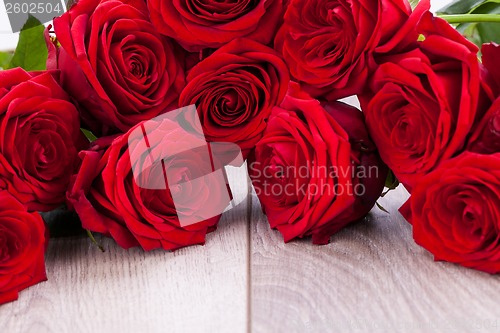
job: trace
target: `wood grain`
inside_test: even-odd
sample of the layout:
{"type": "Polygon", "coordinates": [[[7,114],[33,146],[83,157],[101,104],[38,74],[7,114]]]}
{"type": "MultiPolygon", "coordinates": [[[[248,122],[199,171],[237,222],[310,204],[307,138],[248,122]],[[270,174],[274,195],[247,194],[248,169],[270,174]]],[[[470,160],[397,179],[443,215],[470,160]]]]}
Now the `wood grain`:
{"type": "MultiPolygon", "coordinates": [[[[85,238],[53,239],[47,254],[48,281],[22,292],[19,301],[0,306],[0,333],[35,332],[257,332],[319,332],[500,332],[500,308],[497,294],[500,289],[500,278],[446,263],[436,263],[428,253],[414,244],[411,238],[411,227],[397,214],[397,209],[408,195],[400,188],[381,201],[391,214],[375,209],[365,222],[349,227],[332,238],[332,243],[326,246],[315,246],[304,240],[284,244],[278,232],[270,230],[256,197],[252,196],[224,216],[217,231],[208,236],[206,245],[187,248],[173,253],[158,251],[147,253],[138,249],[122,250],[109,239],[99,238],[107,250],[103,254],[85,238]]],[[[229,175],[237,180],[243,196],[246,184],[243,179],[229,175]]]]}
{"type": "MultiPolygon", "coordinates": [[[[223,216],[217,231],[209,235],[205,246],[195,246],[173,252],[155,251],[147,253],[138,249],[124,250],[115,245],[112,240],[100,238],[107,252],[102,252],[86,238],[60,239],[53,240],[48,249],[46,261],[49,280],[22,292],[18,301],[0,307],[0,333],[28,332],[33,333],[56,332],[177,332],[245,332],[247,328],[247,276],[248,231],[247,216],[248,204],[246,201],[223,216]]],[[[242,189],[247,182],[242,178],[242,189]]]]}
{"type": "Polygon", "coordinates": [[[381,200],[382,205],[391,212],[390,216],[375,208],[366,221],[348,228],[333,237],[331,244],[324,246],[313,246],[308,239],[284,244],[280,233],[270,229],[255,197],[253,201],[251,239],[252,256],[251,261],[251,320],[253,332],[465,332],[500,332],[500,310],[498,294],[500,287],[500,278],[446,263],[434,262],[430,254],[412,242],[411,227],[396,211],[408,195],[402,187],[381,200]]]}

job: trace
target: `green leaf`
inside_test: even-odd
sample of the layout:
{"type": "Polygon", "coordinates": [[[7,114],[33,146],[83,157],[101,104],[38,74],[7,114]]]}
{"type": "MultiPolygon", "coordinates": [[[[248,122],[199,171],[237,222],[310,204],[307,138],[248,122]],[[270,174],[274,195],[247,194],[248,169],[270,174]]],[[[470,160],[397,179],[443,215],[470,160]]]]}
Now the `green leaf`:
{"type": "Polygon", "coordinates": [[[400,184],[399,180],[396,177],[392,170],[391,171],[390,169],[385,182],[385,187],[388,189],[379,196],[382,198],[386,196],[386,195],[397,188],[400,184]]]}
{"type": "Polygon", "coordinates": [[[91,131],[81,128],[81,130],[82,132],[89,141],[89,142],[93,142],[98,139],[97,138],[91,131]]]}
{"type": "Polygon", "coordinates": [[[399,182],[392,170],[390,170],[388,174],[386,179],[385,186],[386,187],[390,190],[394,190],[395,189],[399,186],[399,182]]]}
{"type": "Polygon", "coordinates": [[[0,52],[0,69],[2,70],[9,69],[9,65],[13,56],[13,52],[0,52]]]}
{"type": "Polygon", "coordinates": [[[456,0],[451,3],[440,10],[438,10],[438,14],[464,14],[469,13],[478,6],[485,2],[489,2],[488,1],[482,0],[456,0]]]}
{"type": "Polygon", "coordinates": [[[419,0],[411,0],[409,1],[412,9],[415,9],[417,6],[419,2],[419,0]]]}
{"type": "Polygon", "coordinates": [[[45,40],[44,33],[45,27],[34,17],[31,15],[20,33],[19,41],[9,67],[11,68],[20,67],[28,71],[42,70],[46,69],[46,63],[48,55],[48,52],[45,40]]]}

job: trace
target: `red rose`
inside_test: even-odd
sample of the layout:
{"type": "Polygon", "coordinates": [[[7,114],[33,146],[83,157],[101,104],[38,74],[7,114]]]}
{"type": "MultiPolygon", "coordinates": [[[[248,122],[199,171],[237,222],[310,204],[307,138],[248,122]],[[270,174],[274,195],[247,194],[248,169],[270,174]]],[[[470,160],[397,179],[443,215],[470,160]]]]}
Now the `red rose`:
{"type": "Polygon", "coordinates": [[[25,207],[6,191],[2,190],[0,193],[0,304],[6,303],[16,300],[20,291],[36,284],[47,280],[45,269],[44,256],[46,245],[45,225],[41,217],[38,213],[31,213],[27,212],[25,207]]]}
{"type": "Polygon", "coordinates": [[[493,104],[489,110],[475,129],[470,139],[468,150],[474,152],[486,154],[500,153],[500,96],[493,104]]]}
{"type": "Polygon", "coordinates": [[[453,159],[446,161],[431,173],[420,179],[419,183],[415,186],[410,199],[401,210],[406,219],[413,225],[413,233],[415,241],[433,254],[436,260],[444,260],[491,273],[496,273],[500,272],[500,171],[500,154],[488,155],[481,155],[473,153],[465,153],[453,159]]]}
{"type": "Polygon", "coordinates": [[[425,40],[418,43],[416,48],[402,54],[386,56],[371,80],[371,93],[361,97],[361,103],[371,135],[380,151],[382,158],[393,171],[401,182],[411,191],[421,177],[432,170],[442,161],[451,157],[464,148],[467,136],[473,125],[485,112],[483,106],[490,102],[481,90],[481,66],[477,58],[477,47],[470,43],[445,21],[434,17],[428,11],[420,21],[416,31],[425,36],[425,40]]]}
{"type": "Polygon", "coordinates": [[[500,68],[497,63],[498,59],[500,59],[500,45],[493,43],[487,43],[482,46],[482,61],[485,67],[488,71],[488,75],[485,81],[489,83],[490,87],[485,87],[491,89],[490,93],[496,97],[500,97],[500,68]]]}
{"type": "Polygon", "coordinates": [[[277,228],[287,242],[297,237],[312,236],[313,244],[328,244],[329,237],[348,224],[364,217],[374,205],[384,186],[386,171],[377,154],[375,147],[368,137],[361,111],[338,102],[330,103],[322,107],[319,102],[300,90],[298,85],[293,84],[280,107],[274,108],[263,138],[257,143],[255,152],[249,159],[249,173],[258,196],[272,228],[277,228]],[[347,128],[347,132],[333,118],[342,114],[341,123],[347,128]]]}
{"type": "Polygon", "coordinates": [[[73,205],[81,220],[84,228],[110,236],[122,247],[127,248],[140,245],[145,250],[160,248],[172,250],[189,245],[204,243],[206,233],[214,230],[222,212],[229,203],[228,192],[225,182],[219,182],[213,177],[202,177],[212,173],[211,161],[206,142],[201,138],[195,138],[170,119],[156,119],[138,125],[124,135],[98,139],[90,150],[80,153],[83,160],[80,171],[76,176],[68,194],[69,202],[73,205]],[[195,221],[187,225],[181,223],[186,220],[195,221]],[[198,148],[191,149],[194,142],[198,148]]]}
{"type": "Polygon", "coordinates": [[[246,37],[264,44],[269,43],[274,35],[277,28],[283,17],[284,5],[282,0],[258,0],[252,1],[248,0],[226,1],[172,0],[168,1],[158,0],[147,0],[152,22],[161,33],[176,39],[183,47],[190,51],[197,51],[204,48],[217,48],[239,37],[246,37]]]}
{"type": "Polygon", "coordinates": [[[188,84],[182,92],[180,97],[179,104],[184,105],[196,104],[199,114],[204,133],[208,141],[217,142],[230,142],[238,144],[244,152],[248,152],[261,137],[272,108],[280,103],[286,93],[289,82],[288,70],[284,62],[275,51],[254,41],[243,39],[238,39],[224,46],[197,65],[190,72],[187,78],[188,84]]]}
{"type": "Polygon", "coordinates": [[[315,97],[322,96],[332,100],[348,96],[362,92],[370,73],[374,68],[373,56],[378,47],[383,45],[398,31],[408,19],[411,12],[410,4],[405,0],[317,0],[311,1],[291,0],[286,12],[284,23],[276,36],[275,47],[284,57],[294,78],[302,84],[304,89],[315,97]]]}
{"type": "Polygon", "coordinates": [[[57,73],[44,72],[36,73],[28,73],[21,68],[4,71],[0,71],[0,189],[6,189],[18,200],[27,206],[29,211],[48,211],[64,203],[66,190],[72,174],[79,163],[78,150],[83,148],[87,143],[80,130],[78,113],[74,105],[69,102],[69,97],[58,84],[55,78],[57,73]]]}
{"type": "Polygon", "coordinates": [[[482,61],[487,71],[483,79],[483,86],[487,94],[495,101],[491,106],[486,114],[480,121],[478,125],[474,129],[468,145],[468,150],[479,153],[490,154],[500,152],[500,69],[496,62],[500,57],[500,45],[493,43],[482,45],[482,61]]]}
{"type": "Polygon", "coordinates": [[[85,124],[98,133],[106,133],[119,131],[126,131],[141,121],[150,119],[170,109],[175,109],[178,95],[184,84],[184,75],[176,54],[176,50],[171,42],[157,32],[155,27],[150,22],[145,0],[80,0],[67,12],[59,18],[54,19],[54,29],[61,48],[55,50],[54,46],[49,47],[50,51],[48,66],[62,69],[62,85],[79,104],[85,124]]]}

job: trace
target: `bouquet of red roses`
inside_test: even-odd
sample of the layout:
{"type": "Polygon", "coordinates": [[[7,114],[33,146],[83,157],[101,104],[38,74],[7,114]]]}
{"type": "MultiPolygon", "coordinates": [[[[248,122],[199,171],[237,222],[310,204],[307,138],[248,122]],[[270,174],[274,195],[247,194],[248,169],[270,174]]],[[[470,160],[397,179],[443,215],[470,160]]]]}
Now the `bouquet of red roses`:
{"type": "Polygon", "coordinates": [[[500,72],[493,62],[500,57],[500,46],[493,43],[483,45],[479,61],[479,48],[461,33],[470,34],[478,26],[465,23],[455,28],[448,23],[498,21],[498,15],[475,14],[498,4],[488,1],[476,4],[469,15],[445,15],[443,19],[430,14],[430,0],[421,0],[414,9],[407,0],[260,0],[256,1],[132,0],[78,0],[46,30],[42,26],[24,30],[10,68],[0,72],[0,303],[16,300],[18,291],[45,280],[44,254],[49,234],[40,213],[62,208],[76,212],[84,229],[111,237],[122,247],[172,250],[205,242],[206,233],[213,231],[232,198],[224,166],[245,166],[270,225],[282,234],[285,242],[311,236],[314,244],[328,244],[330,237],[346,225],[363,220],[380,196],[388,179],[397,178],[412,195],[400,211],[413,226],[415,241],[434,254],[436,258],[493,273],[500,273],[500,72]],[[354,95],[358,95],[363,112],[338,100],[354,95]],[[36,50],[27,58],[25,49],[36,50]]]}

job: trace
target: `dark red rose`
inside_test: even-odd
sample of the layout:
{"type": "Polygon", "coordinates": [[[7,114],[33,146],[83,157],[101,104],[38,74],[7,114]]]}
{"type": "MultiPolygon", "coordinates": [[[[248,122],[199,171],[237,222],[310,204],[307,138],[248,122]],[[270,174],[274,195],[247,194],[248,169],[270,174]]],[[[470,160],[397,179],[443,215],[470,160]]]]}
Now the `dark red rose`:
{"type": "Polygon", "coordinates": [[[369,135],[364,116],[362,112],[356,108],[339,102],[327,102],[321,104],[328,114],[333,117],[338,124],[345,130],[348,135],[351,146],[351,162],[354,169],[353,186],[363,187],[366,191],[361,195],[357,195],[352,211],[346,211],[345,218],[351,221],[356,221],[364,217],[373,207],[378,199],[379,199],[386,182],[388,172],[388,168],[382,161],[379,155],[378,150],[369,135]]]}
{"type": "Polygon", "coordinates": [[[183,47],[190,51],[197,51],[204,48],[217,48],[237,38],[244,37],[266,44],[271,41],[279,24],[283,20],[284,0],[246,0],[226,1],[196,0],[172,0],[168,1],[158,0],[147,0],[152,22],[161,33],[176,39],[183,47]]]}
{"type": "Polygon", "coordinates": [[[487,94],[492,97],[495,101],[491,106],[485,116],[481,118],[479,124],[473,130],[468,147],[469,151],[485,154],[500,153],[500,68],[496,63],[500,57],[500,45],[493,43],[482,45],[482,60],[487,72],[484,77],[483,86],[487,94]]]}
{"type": "Polygon", "coordinates": [[[170,109],[176,109],[178,95],[184,84],[184,74],[177,56],[178,51],[168,39],[159,34],[150,21],[145,0],[80,0],[65,14],[54,20],[54,30],[61,47],[56,50],[54,46],[50,46],[48,66],[60,68],[62,72],[61,82],[63,86],[77,102],[82,112],[82,117],[86,125],[95,132],[104,134],[118,131],[126,131],[139,122],[152,118],[170,109]]]}
{"type": "Polygon", "coordinates": [[[321,96],[333,100],[362,92],[366,84],[369,74],[374,68],[375,63],[373,57],[378,47],[384,45],[394,34],[400,30],[409,17],[411,12],[410,4],[405,0],[315,0],[311,1],[291,0],[285,15],[285,20],[276,37],[275,47],[284,57],[290,69],[293,78],[300,82],[305,90],[315,97],[321,96]]]}
{"type": "Polygon", "coordinates": [[[493,43],[487,43],[482,46],[482,61],[485,68],[489,71],[485,80],[491,86],[485,89],[491,89],[490,93],[495,97],[500,97],[500,68],[497,63],[500,58],[500,45],[493,43]]]}
{"type": "Polygon", "coordinates": [[[40,282],[47,280],[45,269],[44,256],[47,240],[45,226],[41,216],[37,213],[29,213],[24,206],[6,191],[1,189],[0,194],[0,304],[6,303],[16,300],[19,292],[40,282]]]}
{"type": "Polygon", "coordinates": [[[81,133],[78,113],[74,105],[70,103],[69,97],[57,83],[58,72],[50,72],[28,73],[21,68],[4,71],[0,71],[0,189],[6,189],[18,200],[27,206],[29,211],[48,211],[64,203],[65,195],[71,176],[79,163],[78,150],[83,149],[88,143],[81,133]]]}
{"type": "Polygon", "coordinates": [[[443,163],[432,172],[422,178],[415,187],[409,200],[401,210],[406,219],[413,225],[413,233],[415,241],[433,254],[436,260],[448,261],[490,273],[500,273],[500,154],[484,155],[467,152],[443,163]]]}
{"type": "Polygon", "coordinates": [[[124,135],[99,139],[93,143],[92,149],[81,153],[82,165],[68,194],[68,200],[74,207],[80,218],[85,229],[111,236],[120,246],[127,248],[140,245],[145,250],[160,248],[167,250],[174,250],[185,246],[204,243],[206,234],[214,230],[222,212],[227,206],[230,200],[227,187],[222,174],[215,174],[211,163],[211,158],[204,138],[195,137],[181,127],[174,121],[164,118],[139,124],[124,135]]]}
{"type": "Polygon", "coordinates": [[[493,104],[490,109],[482,119],[473,132],[468,146],[468,150],[476,153],[487,154],[500,153],[500,96],[493,104]]]}
{"type": "Polygon", "coordinates": [[[238,39],[222,47],[202,61],[191,70],[187,77],[188,84],[182,92],[178,103],[182,106],[196,104],[204,133],[208,141],[215,142],[230,142],[238,144],[244,152],[248,152],[261,137],[272,108],[280,103],[287,91],[289,82],[288,70],[284,62],[274,50],[251,40],[238,39]]]}
{"type": "Polygon", "coordinates": [[[339,102],[329,103],[323,106],[300,89],[297,84],[291,84],[289,92],[280,106],[274,108],[263,138],[256,144],[256,149],[249,159],[249,173],[258,196],[272,228],[277,228],[287,242],[295,238],[311,236],[314,244],[327,244],[331,236],[343,227],[364,217],[373,206],[383,189],[387,171],[377,154],[376,149],[368,136],[361,111],[339,102]],[[340,116],[341,127],[334,118],[340,116]]]}
{"type": "Polygon", "coordinates": [[[401,54],[386,56],[371,80],[371,93],[360,97],[361,103],[371,135],[378,147],[382,158],[408,190],[415,186],[419,178],[431,171],[441,162],[448,159],[464,149],[467,137],[474,123],[484,115],[486,105],[491,102],[481,88],[482,68],[477,58],[477,48],[462,36],[444,20],[434,17],[428,11],[419,22],[417,29],[426,39],[416,44],[417,48],[401,54]]]}

